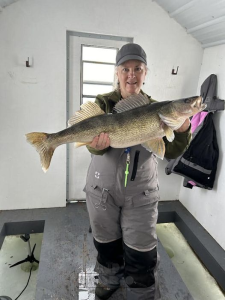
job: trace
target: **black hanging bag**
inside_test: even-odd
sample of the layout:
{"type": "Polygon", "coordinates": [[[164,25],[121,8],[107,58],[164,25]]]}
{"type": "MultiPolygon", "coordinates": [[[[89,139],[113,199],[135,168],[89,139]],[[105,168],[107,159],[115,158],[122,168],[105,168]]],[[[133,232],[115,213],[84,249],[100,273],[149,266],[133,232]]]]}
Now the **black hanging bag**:
{"type": "Polygon", "coordinates": [[[202,127],[198,133],[192,141],[189,147],[180,159],[178,163],[174,167],[173,172],[186,177],[193,181],[200,187],[208,189],[212,189],[213,188],[219,155],[219,150],[217,142],[216,133],[213,121],[213,114],[209,113],[205,118],[204,123],[202,127]]]}

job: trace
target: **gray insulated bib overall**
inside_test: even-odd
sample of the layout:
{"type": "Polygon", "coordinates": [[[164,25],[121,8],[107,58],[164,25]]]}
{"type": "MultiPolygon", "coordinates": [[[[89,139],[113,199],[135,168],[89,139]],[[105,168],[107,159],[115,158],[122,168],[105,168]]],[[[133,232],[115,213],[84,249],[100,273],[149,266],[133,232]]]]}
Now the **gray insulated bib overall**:
{"type": "Polygon", "coordinates": [[[130,152],[130,158],[129,173],[127,179],[127,184],[125,188],[125,175],[127,154],[125,153],[125,149],[121,149],[109,148],[107,152],[102,156],[98,155],[93,155],[87,176],[87,180],[85,190],[87,198],[87,204],[93,236],[99,243],[108,243],[122,238],[125,244],[131,248],[143,252],[152,250],[157,245],[157,239],[155,230],[158,214],[159,189],[158,180],[157,161],[155,156],[140,145],[131,147],[130,152]]]}

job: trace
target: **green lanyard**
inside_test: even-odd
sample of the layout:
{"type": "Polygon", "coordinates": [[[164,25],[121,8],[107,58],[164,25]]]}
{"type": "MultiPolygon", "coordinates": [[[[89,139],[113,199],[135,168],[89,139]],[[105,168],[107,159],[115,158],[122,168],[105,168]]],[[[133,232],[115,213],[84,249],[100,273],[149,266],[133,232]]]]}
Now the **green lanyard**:
{"type": "Polygon", "coordinates": [[[130,158],[130,147],[128,147],[127,149],[126,147],[125,153],[127,153],[126,163],[125,176],[125,180],[124,185],[126,188],[127,184],[127,180],[129,172],[130,158]]]}

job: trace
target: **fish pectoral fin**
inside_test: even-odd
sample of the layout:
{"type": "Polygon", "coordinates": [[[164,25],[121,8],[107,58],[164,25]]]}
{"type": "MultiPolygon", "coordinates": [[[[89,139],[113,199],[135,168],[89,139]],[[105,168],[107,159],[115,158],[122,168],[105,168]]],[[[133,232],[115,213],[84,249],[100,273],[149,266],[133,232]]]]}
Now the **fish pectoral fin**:
{"type": "Polygon", "coordinates": [[[78,148],[79,147],[88,145],[90,143],[87,143],[75,142],[74,145],[75,148],[78,148]]]}
{"type": "Polygon", "coordinates": [[[165,135],[168,141],[171,142],[174,140],[175,136],[173,130],[168,126],[164,123],[163,125],[163,129],[165,133],[165,135]]]}
{"type": "Polygon", "coordinates": [[[86,119],[96,116],[101,115],[106,113],[95,103],[90,101],[81,105],[81,110],[77,111],[74,116],[71,117],[68,121],[68,126],[71,126],[80,122],[86,119]]]}
{"type": "Polygon", "coordinates": [[[165,144],[162,138],[156,138],[158,139],[154,139],[141,144],[145,149],[152,152],[158,157],[161,159],[165,158],[164,157],[165,151],[165,144]]]}

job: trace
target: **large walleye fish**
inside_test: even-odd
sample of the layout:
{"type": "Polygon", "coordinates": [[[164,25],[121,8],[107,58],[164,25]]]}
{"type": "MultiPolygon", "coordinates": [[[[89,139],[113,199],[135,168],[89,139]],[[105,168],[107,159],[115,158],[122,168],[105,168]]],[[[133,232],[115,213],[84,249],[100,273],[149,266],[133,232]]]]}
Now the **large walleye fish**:
{"type": "Polygon", "coordinates": [[[46,133],[34,132],[26,134],[27,141],[32,144],[40,155],[41,164],[44,172],[48,170],[54,150],[60,145],[74,142],[77,147],[90,144],[95,136],[99,135],[102,132],[108,133],[110,140],[110,146],[116,148],[124,148],[140,144],[160,158],[163,159],[165,151],[165,145],[162,137],[166,136],[167,140],[171,142],[174,138],[174,130],[178,129],[184,122],[187,118],[205,109],[207,104],[202,104],[202,98],[197,96],[178,100],[157,102],[150,104],[148,99],[144,96],[140,94],[138,95],[133,95],[117,103],[114,109],[115,113],[111,114],[106,114],[96,103],[90,102],[81,105],[81,110],[77,112],[68,122],[69,127],[59,132],[50,134],[46,133]]]}

